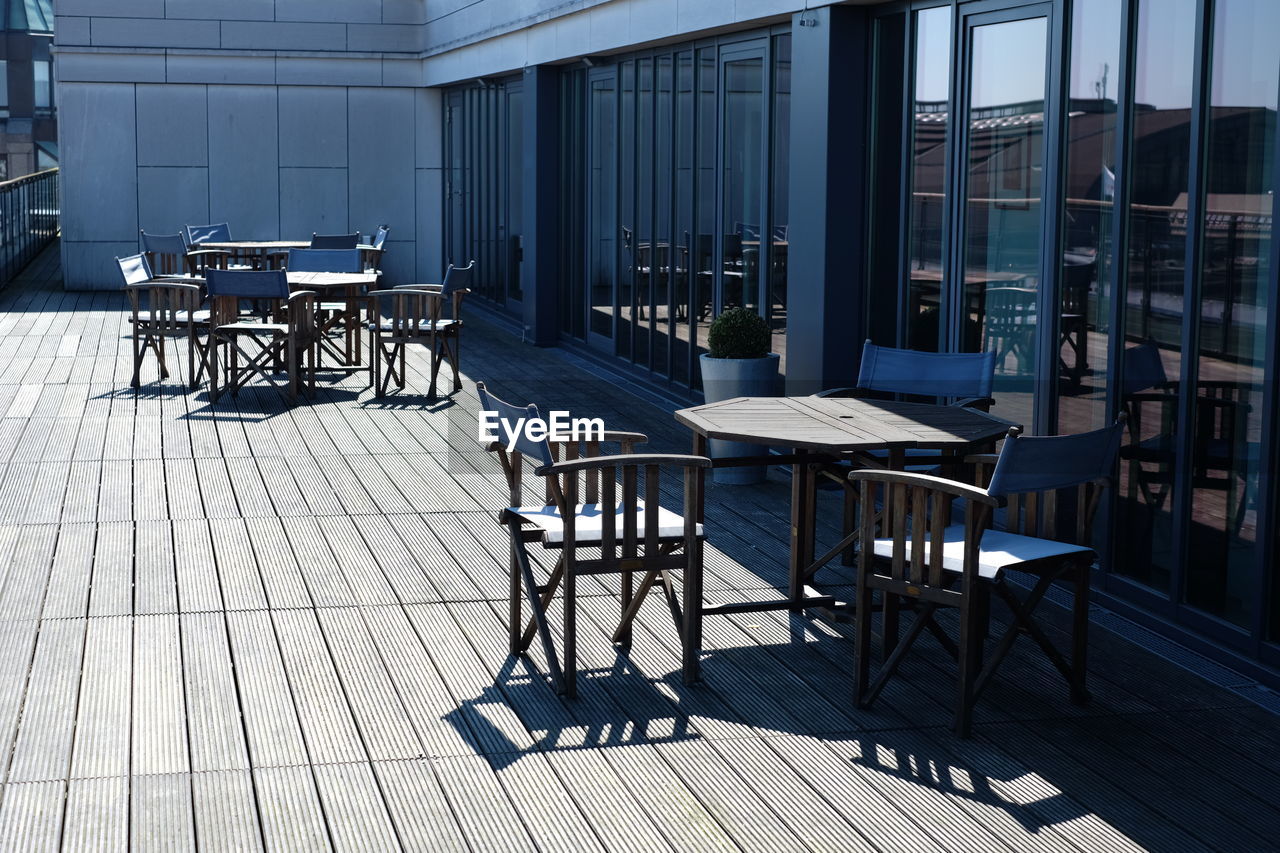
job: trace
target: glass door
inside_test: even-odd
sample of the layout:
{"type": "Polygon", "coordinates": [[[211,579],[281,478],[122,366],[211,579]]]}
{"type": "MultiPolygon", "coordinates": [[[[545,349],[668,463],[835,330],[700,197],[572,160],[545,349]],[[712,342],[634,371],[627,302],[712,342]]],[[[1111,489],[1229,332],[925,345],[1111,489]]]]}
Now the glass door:
{"type": "Polygon", "coordinates": [[[765,222],[764,200],[767,178],[766,56],[764,47],[740,48],[736,46],[721,53],[721,114],[720,175],[719,260],[719,311],[737,306],[759,310],[763,284],[761,263],[765,222]]]}
{"type": "Polygon", "coordinates": [[[964,120],[959,129],[954,220],[959,223],[951,260],[951,331],[954,350],[996,352],[995,412],[1032,430],[1036,426],[1035,403],[1042,326],[1051,329],[1057,324],[1039,322],[1043,308],[1051,304],[1052,275],[1046,275],[1045,253],[1056,241],[1045,241],[1045,174],[1053,174],[1046,159],[1045,119],[1049,96],[1049,68],[1052,4],[1036,4],[1015,9],[965,15],[963,26],[963,74],[958,95],[964,120]]]}
{"type": "Polygon", "coordinates": [[[587,159],[588,163],[587,192],[586,330],[588,343],[613,355],[615,289],[618,276],[619,229],[618,210],[617,76],[612,69],[593,73],[589,81],[587,159]]]}

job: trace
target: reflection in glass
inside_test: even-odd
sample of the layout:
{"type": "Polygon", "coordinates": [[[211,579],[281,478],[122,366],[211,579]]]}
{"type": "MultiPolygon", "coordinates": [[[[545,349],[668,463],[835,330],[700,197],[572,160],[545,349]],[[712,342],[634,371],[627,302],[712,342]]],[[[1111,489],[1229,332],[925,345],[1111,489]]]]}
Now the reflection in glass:
{"type": "Polygon", "coordinates": [[[1169,593],[1173,535],[1171,510],[1176,447],[1182,318],[1184,310],[1185,220],[1189,158],[1196,0],[1143,0],[1139,9],[1134,70],[1135,99],[1125,300],[1127,346],[1122,359],[1121,396],[1129,419],[1127,440],[1121,451],[1118,528],[1115,571],[1162,592],[1169,593]],[[1170,58],[1185,57],[1184,61],[1171,64],[1170,58]]]}
{"type": "Polygon", "coordinates": [[[654,293],[655,242],[653,229],[655,173],[653,164],[655,131],[654,112],[653,59],[645,58],[637,61],[636,186],[637,209],[631,256],[635,275],[634,305],[621,307],[633,317],[634,343],[632,359],[639,365],[648,366],[650,334],[654,293]]]}
{"type": "Polygon", "coordinates": [[[969,76],[970,99],[967,118],[970,135],[966,156],[968,196],[964,224],[963,350],[996,352],[995,397],[1001,417],[1028,425],[1032,423],[1041,240],[1041,211],[1047,19],[1038,17],[973,27],[969,76]]]}
{"type": "Polygon", "coordinates": [[[621,254],[617,291],[616,354],[626,358],[631,358],[633,308],[635,291],[634,285],[638,260],[636,233],[636,128],[635,61],[626,61],[619,66],[619,92],[620,100],[619,123],[619,235],[621,254]]]}
{"type": "Polygon", "coordinates": [[[771,351],[780,354],[780,373],[786,375],[787,266],[789,243],[788,213],[789,199],[789,163],[791,71],[791,35],[783,34],[774,38],[773,64],[772,155],[772,169],[770,202],[771,218],[771,234],[768,243],[768,316],[772,333],[771,351]]]}
{"type": "Polygon", "coordinates": [[[613,337],[613,295],[617,272],[617,237],[619,228],[617,218],[616,92],[613,77],[592,80],[590,89],[589,158],[588,250],[587,277],[590,296],[590,315],[589,330],[592,334],[613,337]]]}
{"type": "Polygon", "coordinates": [[[654,232],[650,254],[651,276],[652,370],[664,377],[669,371],[669,350],[672,338],[673,313],[671,309],[671,249],[672,183],[674,179],[672,160],[672,107],[672,59],[669,54],[656,59],[656,100],[654,130],[655,163],[654,174],[654,232]]]}
{"type": "Polygon", "coordinates": [[[584,306],[586,207],[586,134],[588,126],[585,110],[586,86],[586,69],[578,68],[562,72],[560,84],[561,108],[561,146],[559,162],[564,188],[559,212],[559,259],[561,274],[558,290],[561,331],[579,340],[584,339],[584,306]]]}
{"type": "Polygon", "coordinates": [[[914,62],[915,86],[913,111],[909,261],[910,284],[907,296],[906,347],[932,352],[939,349],[942,332],[940,317],[944,278],[943,263],[943,217],[946,200],[945,186],[946,141],[951,65],[951,38],[952,12],[950,6],[917,11],[914,62]]]}
{"type": "MultiPolygon", "coordinates": [[[[715,49],[709,47],[697,50],[696,71],[697,112],[696,119],[696,180],[695,211],[696,233],[692,255],[695,295],[693,306],[696,347],[695,357],[706,352],[708,327],[714,311],[714,241],[716,230],[716,215],[718,208],[716,192],[716,141],[717,109],[716,104],[717,74],[715,49]]],[[[695,370],[695,387],[701,387],[700,374],[695,370]]]]}
{"type": "Polygon", "coordinates": [[[1068,435],[1105,426],[1111,305],[1111,241],[1116,173],[1116,78],[1120,60],[1120,27],[1123,8],[1110,0],[1079,0],[1073,5],[1069,89],[1070,105],[1067,114],[1066,182],[1064,204],[1058,357],[1059,405],[1057,431],[1068,435]]]}
{"type": "Polygon", "coordinates": [[[722,308],[739,307],[759,308],[763,186],[761,180],[764,154],[763,119],[763,61],[759,57],[725,62],[724,68],[723,117],[723,192],[721,213],[722,233],[722,308]]]}
{"type": "Polygon", "coordinates": [[[694,142],[694,73],[692,52],[685,51],[679,54],[676,61],[675,158],[675,180],[674,237],[676,244],[671,256],[674,311],[672,377],[677,383],[689,383],[691,357],[689,343],[692,325],[691,286],[694,274],[693,260],[694,142]]]}
{"type": "Polygon", "coordinates": [[[523,212],[523,119],[522,90],[517,88],[508,92],[505,128],[506,142],[506,156],[504,182],[506,187],[506,197],[502,207],[506,216],[506,233],[505,254],[508,298],[518,301],[522,299],[520,276],[520,239],[523,232],[522,218],[523,212]]]}
{"type": "Polygon", "coordinates": [[[1277,56],[1274,35],[1280,31],[1280,5],[1272,0],[1221,0],[1215,5],[1201,288],[1199,312],[1199,350],[1193,442],[1192,513],[1185,593],[1186,602],[1239,625],[1247,625],[1254,611],[1260,447],[1262,428],[1262,393],[1272,216],[1272,173],[1277,101],[1277,56]]]}

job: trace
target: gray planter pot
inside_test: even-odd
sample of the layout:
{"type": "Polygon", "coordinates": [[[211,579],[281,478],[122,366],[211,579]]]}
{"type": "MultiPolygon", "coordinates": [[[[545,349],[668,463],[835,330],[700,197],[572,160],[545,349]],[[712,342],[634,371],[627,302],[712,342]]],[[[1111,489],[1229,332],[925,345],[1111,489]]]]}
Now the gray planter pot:
{"type": "MultiPolygon", "coordinates": [[[[705,399],[708,403],[746,396],[774,396],[778,394],[780,356],[774,352],[762,358],[748,359],[729,359],[713,358],[705,354],[699,357],[705,399]]],[[[713,469],[713,480],[719,484],[747,485],[765,481],[767,465],[713,469]]],[[[712,440],[709,445],[712,458],[721,458],[767,454],[768,447],[746,443],[712,440]]]]}

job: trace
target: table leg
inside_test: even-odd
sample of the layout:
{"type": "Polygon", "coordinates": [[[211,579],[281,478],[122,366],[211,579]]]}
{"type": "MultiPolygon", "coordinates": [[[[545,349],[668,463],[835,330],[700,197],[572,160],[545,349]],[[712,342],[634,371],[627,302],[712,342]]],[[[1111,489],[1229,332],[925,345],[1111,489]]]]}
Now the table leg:
{"type": "MultiPolygon", "coordinates": [[[[704,523],[706,468],[699,468],[695,470],[696,492],[697,523],[704,523]]],[[[703,435],[695,431],[693,434],[692,455],[708,457],[708,439],[703,435]]],[[[688,512],[688,506],[684,510],[688,512]]]]}
{"type": "Polygon", "coordinates": [[[802,610],[805,597],[805,571],[814,559],[814,515],[815,489],[813,468],[807,453],[797,452],[797,461],[793,465],[791,511],[791,540],[788,595],[794,611],[802,610]]]}

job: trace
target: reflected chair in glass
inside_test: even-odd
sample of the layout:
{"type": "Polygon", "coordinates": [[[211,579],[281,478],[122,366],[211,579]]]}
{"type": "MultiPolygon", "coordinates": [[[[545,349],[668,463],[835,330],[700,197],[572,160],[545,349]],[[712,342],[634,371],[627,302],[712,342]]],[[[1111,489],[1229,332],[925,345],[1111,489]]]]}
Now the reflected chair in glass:
{"type": "MultiPolygon", "coordinates": [[[[361,364],[360,332],[362,323],[362,312],[368,297],[358,286],[346,287],[346,298],[340,301],[331,299],[319,302],[316,307],[316,320],[320,341],[317,357],[322,360],[325,351],[342,366],[356,366],[361,364]],[[333,339],[340,336],[342,340],[341,347],[334,343],[333,339]]],[[[354,247],[345,249],[289,249],[284,264],[289,272],[345,273],[358,274],[364,271],[360,251],[354,247]]]]}
{"type": "Polygon", "coordinates": [[[625,647],[631,644],[633,622],[650,590],[660,588],[680,639],[683,681],[688,685],[699,679],[703,608],[703,477],[712,462],[700,456],[635,453],[634,447],[647,441],[642,434],[604,432],[598,440],[534,441],[518,425],[541,418],[537,406],[513,406],[490,395],[482,382],[477,384],[481,413],[492,413],[494,439],[486,448],[498,454],[509,492],[507,505],[498,517],[510,537],[510,572],[509,651],[513,656],[525,653],[536,635],[540,640],[555,691],[574,698],[577,684],[577,583],[581,576],[611,574],[621,575],[621,618],[611,640],[625,647]],[[683,505],[679,513],[659,505],[662,471],[680,472],[683,484],[683,505]],[[526,503],[523,499],[524,463],[544,484],[544,501],[526,503]],[[535,544],[556,561],[541,582],[528,546],[535,544]],[[560,654],[550,625],[548,608],[559,592],[561,606],[560,654]],[[619,444],[620,453],[602,456],[601,443],[619,444]],[[526,624],[521,609],[526,602],[532,617],[526,624]],[[675,575],[680,574],[681,589],[677,592],[675,575]]]}
{"type": "Polygon", "coordinates": [[[358,246],[361,236],[359,232],[348,234],[322,235],[313,232],[309,248],[316,250],[345,250],[354,249],[358,246]]]}
{"type": "MultiPolygon", "coordinates": [[[[1129,500],[1135,500],[1140,489],[1144,502],[1154,511],[1160,511],[1173,488],[1178,447],[1176,428],[1182,383],[1168,378],[1158,343],[1148,340],[1123,352],[1122,407],[1128,418],[1128,439],[1119,454],[1128,465],[1129,500]]],[[[1241,530],[1248,507],[1249,482],[1259,458],[1259,444],[1248,440],[1248,424],[1254,392],[1261,390],[1248,383],[1225,380],[1201,380],[1196,383],[1195,418],[1192,454],[1193,472],[1191,488],[1221,491],[1226,495],[1225,515],[1234,534],[1241,530]]]]}
{"type": "Polygon", "coordinates": [[[193,249],[189,247],[182,234],[158,235],[140,231],[140,246],[155,274],[159,276],[170,276],[199,277],[209,268],[226,269],[230,253],[224,250],[212,249],[193,249]]]}
{"type": "Polygon", "coordinates": [[[202,308],[203,290],[198,283],[155,279],[145,252],[117,259],[131,307],[130,324],[132,328],[133,364],[131,387],[139,388],[141,368],[148,348],[154,352],[159,364],[161,380],[169,377],[166,360],[165,339],[186,338],[188,347],[188,373],[190,387],[197,388],[209,365],[210,347],[208,341],[210,312],[202,308]]]}
{"type": "Polygon", "coordinates": [[[469,292],[476,263],[473,259],[466,267],[448,266],[443,284],[414,284],[370,292],[371,306],[368,328],[370,335],[370,383],[377,397],[384,397],[393,381],[402,391],[406,384],[407,346],[420,345],[428,349],[431,358],[430,381],[427,398],[436,399],[438,371],[443,361],[448,360],[453,372],[453,392],[461,390],[459,367],[462,299],[469,292]]]}
{"type": "Polygon", "coordinates": [[[207,281],[212,306],[210,364],[210,397],[216,403],[225,385],[234,397],[248,378],[258,375],[292,402],[297,400],[307,369],[306,388],[309,396],[314,396],[317,335],[314,317],[315,294],[310,291],[290,291],[285,271],[209,270],[207,281]],[[260,316],[247,316],[241,313],[241,302],[252,302],[261,312],[260,316]],[[285,386],[278,385],[271,373],[282,363],[287,373],[285,386]],[[224,360],[219,359],[219,345],[226,345],[224,360]],[[245,349],[247,342],[256,346],[256,353],[245,349]]]}
{"type": "Polygon", "coordinates": [[[994,352],[996,364],[1003,372],[1024,375],[1029,373],[1034,362],[1038,291],[1034,288],[1015,286],[986,287],[983,328],[984,332],[983,348],[994,352]],[[1005,364],[1011,355],[1013,359],[1012,370],[1005,364]]]}
{"type": "Polygon", "coordinates": [[[871,705],[926,628],[958,663],[958,691],[954,727],[959,737],[969,736],[974,705],[1020,634],[1029,635],[1068,682],[1072,703],[1087,704],[1088,601],[1091,566],[1098,556],[1092,549],[1092,524],[1104,489],[1111,486],[1124,416],[1111,426],[1084,434],[1027,438],[1012,428],[999,455],[972,456],[981,483],[990,468],[990,481],[983,487],[918,473],[867,469],[854,470],[848,477],[860,493],[860,538],[855,587],[855,703],[862,709],[871,705]],[[1073,589],[1070,659],[1062,654],[1032,616],[1051,585],[1061,579],[1073,589]],[[985,655],[990,599],[993,594],[1008,606],[1013,621],[985,655]],[[882,667],[871,681],[872,597],[876,590],[882,595],[882,667]],[[958,611],[958,638],[953,638],[936,618],[947,607],[958,611]],[[914,620],[900,638],[896,613],[905,602],[914,605],[914,620]],[[1009,571],[1034,577],[1033,587],[1021,596],[1009,581],[1009,571]],[[964,501],[963,522],[952,523],[953,503],[964,501]],[[1058,529],[1068,517],[1075,523],[1070,534],[1058,529]],[[1004,522],[1000,529],[994,523],[999,509],[1004,522]],[[1059,505],[1062,493],[1075,500],[1059,505]]]}
{"type": "MultiPolygon", "coordinates": [[[[987,412],[994,403],[992,396],[996,355],[992,352],[968,353],[935,353],[879,346],[868,340],[864,342],[856,386],[819,391],[818,397],[859,397],[902,400],[972,408],[987,412]]],[[[845,535],[852,533],[856,522],[857,494],[847,483],[848,464],[830,466],[822,471],[822,475],[844,486],[843,530],[845,535]]],[[[934,471],[948,460],[938,450],[912,449],[906,451],[907,470],[934,471]]],[[[871,451],[858,454],[847,462],[856,466],[884,467],[888,459],[886,451],[871,451]]],[[[850,549],[843,556],[844,565],[852,565],[853,553],[850,549]]]]}

